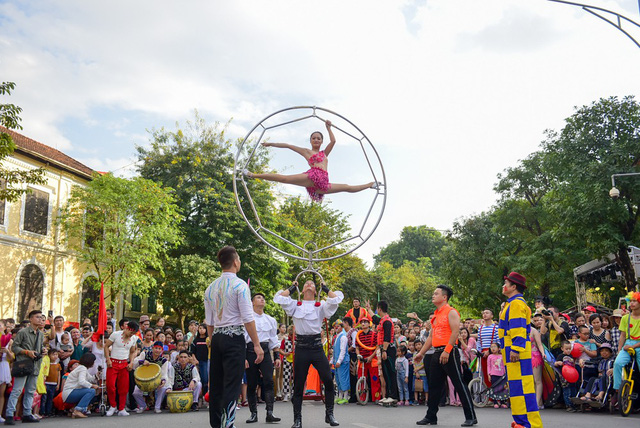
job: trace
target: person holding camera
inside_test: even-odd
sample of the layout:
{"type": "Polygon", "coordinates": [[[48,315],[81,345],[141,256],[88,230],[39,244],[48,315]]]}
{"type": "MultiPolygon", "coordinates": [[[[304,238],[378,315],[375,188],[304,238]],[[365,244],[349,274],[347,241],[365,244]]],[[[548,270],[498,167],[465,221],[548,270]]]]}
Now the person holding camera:
{"type": "Polygon", "coordinates": [[[40,420],[32,415],[32,405],[43,352],[43,345],[44,335],[41,330],[43,327],[45,319],[40,310],[32,310],[28,315],[30,324],[21,330],[15,335],[13,343],[12,350],[15,355],[16,359],[13,366],[12,375],[14,378],[14,383],[12,391],[7,403],[5,425],[14,425],[14,415],[17,403],[20,396],[24,389],[23,406],[23,412],[22,423],[36,423],[40,420]]]}
{"type": "Polygon", "coordinates": [[[560,318],[560,314],[557,307],[549,307],[548,310],[540,310],[545,320],[541,327],[540,332],[542,335],[543,340],[548,346],[555,358],[562,353],[561,346],[562,341],[567,340],[570,329],[569,324],[560,318]]]}

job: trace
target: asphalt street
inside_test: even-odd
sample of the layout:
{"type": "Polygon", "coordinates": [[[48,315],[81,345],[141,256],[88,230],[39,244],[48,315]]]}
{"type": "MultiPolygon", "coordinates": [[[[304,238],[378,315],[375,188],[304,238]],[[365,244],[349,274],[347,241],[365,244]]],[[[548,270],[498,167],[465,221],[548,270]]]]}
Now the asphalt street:
{"type": "MultiPolygon", "coordinates": [[[[86,419],[54,418],[42,420],[38,426],[56,428],[86,428],[111,427],[115,428],[176,427],[192,426],[209,427],[208,410],[203,409],[199,411],[180,414],[146,412],[140,415],[136,414],[126,417],[108,417],[92,416],[86,419]]],[[[350,404],[335,407],[335,415],[342,428],[416,428],[415,422],[424,416],[427,407],[409,407],[385,408],[371,404],[364,406],[350,404]]],[[[566,428],[570,427],[591,428],[613,428],[640,427],[640,415],[636,414],[625,418],[607,413],[568,413],[563,410],[542,410],[542,417],[545,428],[566,428]]],[[[509,409],[476,409],[479,422],[478,428],[510,427],[511,421],[509,409]]],[[[305,402],[303,408],[303,428],[325,428],[329,426],[324,423],[324,406],[318,402],[305,402]]],[[[440,408],[438,426],[449,427],[459,427],[464,419],[462,409],[457,407],[440,408]]],[[[277,424],[268,424],[284,428],[289,428],[293,422],[292,408],[290,403],[277,402],[273,413],[283,420],[277,424]]],[[[259,422],[254,424],[244,423],[249,414],[248,408],[242,408],[237,415],[236,427],[260,428],[267,425],[264,421],[264,404],[259,407],[259,422]]]]}

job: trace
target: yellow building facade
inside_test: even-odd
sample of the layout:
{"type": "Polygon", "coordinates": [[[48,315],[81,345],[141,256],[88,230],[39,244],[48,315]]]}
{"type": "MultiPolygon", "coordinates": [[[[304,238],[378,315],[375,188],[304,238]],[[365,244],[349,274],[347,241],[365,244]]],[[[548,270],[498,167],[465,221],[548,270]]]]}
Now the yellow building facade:
{"type": "Polygon", "coordinates": [[[30,191],[15,202],[0,201],[0,319],[13,318],[20,322],[31,309],[40,309],[45,313],[52,310],[55,315],[63,315],[67,321],[80,322],[83,312],[83,300],[96,299],[96,292],[88,286],[87,278],[97,275],[80,264],[61,239],[61,227],[57,225],[57,214],[67,201],[74,186],[85,186],[91,178],[92,169],[59,151],[20,134],[0,127],[0,132],[10,134],[17,147],[14,153],[2,160],[2,168],[14,170],[28,170],[44,167],[46,183],[42,185],[22,185],[30,191]]]}

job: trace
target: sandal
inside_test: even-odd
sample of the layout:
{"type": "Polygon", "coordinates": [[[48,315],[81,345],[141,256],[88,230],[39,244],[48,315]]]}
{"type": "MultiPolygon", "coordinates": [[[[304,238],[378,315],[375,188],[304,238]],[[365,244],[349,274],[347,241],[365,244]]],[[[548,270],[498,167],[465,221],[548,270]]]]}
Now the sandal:
{"type": "Polygon", "coordinates": [[[81,412],[77,410],[74,410],[71,415],[72,419],[79,418],[87,418],[87,415],[86,415],[81,412]]]}

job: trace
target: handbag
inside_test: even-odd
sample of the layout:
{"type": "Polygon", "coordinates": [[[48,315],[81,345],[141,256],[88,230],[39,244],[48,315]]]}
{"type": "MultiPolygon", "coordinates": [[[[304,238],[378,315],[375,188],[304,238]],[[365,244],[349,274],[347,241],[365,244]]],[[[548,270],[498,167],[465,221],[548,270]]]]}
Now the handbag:
{"type": "Polygon", "coordinates": [[[11,375],[14,377],[23,377],[33,375],[35,370],[35,365],[34,360],[30,358],[28,358],[13,362],[13,368],[12,366],[11,375]]]}
{"type": "Polygon", "coordinates": [[[422,379],[415,379],[414,390],[416,392],[424,392],[424,387],[422,379]]]}

